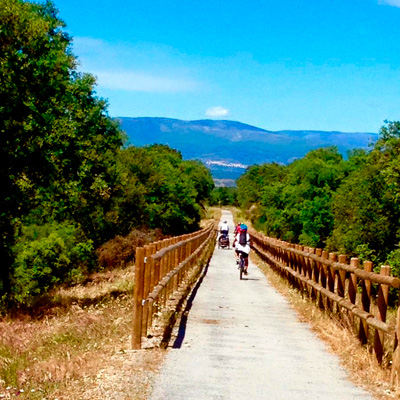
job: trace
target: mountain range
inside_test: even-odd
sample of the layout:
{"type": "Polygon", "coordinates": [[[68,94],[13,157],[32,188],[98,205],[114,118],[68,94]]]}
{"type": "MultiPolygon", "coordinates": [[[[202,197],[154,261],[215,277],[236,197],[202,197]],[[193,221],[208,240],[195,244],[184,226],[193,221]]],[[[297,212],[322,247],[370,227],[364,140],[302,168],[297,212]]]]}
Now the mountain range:
{"type": "Polygon", "coordinates": [[[366,148],[377,139],[378,134],[358,132],[350,133],[334,131],[290,130],[270,131],[236,121],[220,120],[203,120],[189,121],[167,118],[144,117],[134,118],[120,117],[121,127],[126,132],[129,139],[129,144],[136,146],[142,146],[156,143],[165,144],[180,151],[184,159],[198,159],[205,163],[210,169],[217,185],[224,185],[231,186],[234,182],[245,170],[249,165],[273,162],[287,164],[303,156],[311,150],[332,145],[337,146],[340,152],[345,156],[348,150],[356,148],[366,148]]]}

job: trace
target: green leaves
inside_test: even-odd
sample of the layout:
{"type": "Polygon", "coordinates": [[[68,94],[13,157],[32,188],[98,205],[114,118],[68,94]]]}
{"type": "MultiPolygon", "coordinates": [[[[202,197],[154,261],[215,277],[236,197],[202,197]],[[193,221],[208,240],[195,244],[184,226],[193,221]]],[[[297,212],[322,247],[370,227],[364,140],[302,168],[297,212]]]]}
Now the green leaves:
{"type": "Polygon", "coordinates": [[[302,158],[285,167],[275,164],[268,164],[261,166],[252,166],[238,182],[238,198],[244,206],[251,204],[252,198],[259,203],[257,213],[259,220],[258,224],[270,235],[294,242],[299,242],[308,246],[319,247],[324,245],[331,232],[333,224],[333,218],[331,210],[331,198],[334,191],[339,185],[344,175],[343,158],[335,147],[314,150],[302,158]]]}
{"type": "Polygon", "coordinates": [[[359,254],[363,246],[367,246],[373,257],[379,262],[385,262],[390,252],[394,250],[396,245],[400,240],[398,229],[400,217],[400,207],[398,202],[400,191],[398,175],[400,170],[398,166],[400,159],[400,147],[399,122],[394,122],[382,127],[380,137],[372,150],[367,154],[355,156],[355,162],[351,156],[348,163],[352,165],[351,171],[346,179],[335,195],[334,208],[335,225],[329,244],[331,248],[338,249],[351,255],[359,254]]]}
{"type": "Polygon", "coordinates": [[[121,151],[125,138],[117,122],[108,118],[106,101],[95,97],[95,79],[92,75],[79,73],[76,69],[76,60],[70,49],[71,40],[64,30],[65,26],[52,2],[38,4],[20,0],[0,0],[0,187],[0,229],[2,236],[0,243],[0,294],[12,292],[14,300],[26,302],[61,282],[71,282],[92,267],[94,248],[117,234],[126,234],[133,228],[141,227],[160,228],[167,234],[178,234],[194,230],[198,227],[202,209],[201,204],[209,195],[214,185],[210,173],[202,163],[195,161],[183,161],[180,153],[165,146],[152,146],[142,149],[128,148],[121,151]],[[31,237],[28,233],[32,228],[41,233],[31,237]]]}
{"type": "Polygon", "coordinates": [[[52,3],[39,4],[18,0],[0,0],[0,184],[2,188],[0,199],[0,229],[4,237],[0,244],[0,256],[5,260],[0,271],[0,289],[7,292],[10,287],[11,253],[16,225],[44,224],[53,221],[78,221],[86,237],[99,244],[111,234],[107,226],[107,214],[112,204],[111,199],[117,184],[116,153],[123,144],[123,136],[117,124],[108,117],[105,102],[94,96],[95,78],[88,74],[80,74],[75,70],[76,61],[70,50],[70,38],[63,30],[66,24],[57,17],[57,11],[52,3]]]}
{"type": "Polygon", "coordinates": [[[73,224],[67,223],[60,224],[53,223],[40,226],[34,225],[24,228],[13,250],[15,255],[12,278],[12,297],[17,303],[32,304],[37,296],[46,292],[58,283],[74,283],[80,280],[93,264],[93,242],[89,240],[83,241],[83,232],[73,224]]]}
{"type": "Polygon", "coordinates": [[[312,247],[319,247],[371,260],[376,263],[388,263],[393,266],[394,275],[399,273],[399,256],[398,243],[400,243],[400,176],[400,122],[388,122],[381,130],[379,139],[369,152],[357,148],[350,152],[345,162],[336,148],[322,148],[311,152],[282,169],[281,175],[271,173],[277,167],[272,164],[251,167],[238,181],[238,198],[243,207],[249,207],[253,201],[257,203],[258,211],[254,213],[256,226],[265,230],[266,234],[312,247]]]}
{"type": "Polygon", "coordinates": [[[125,232],[133,226],[146,226],[150,228],[161,228],[165,234],[176,234],[191,231],[197,228],[201,217],[201,209],[200,205],[209,195],[213,187],[213,183],[210,173],[203,164],[193,161],[183,161],[180,153],[165,146],[157,145],[141,148],[130,147],[121,151],[119,159],[120,181],[120,193],[116,199],[115,209],[121,222],[120,231],[125,232]],[[130,215],[129,220],[125,215],[130,215]]]}

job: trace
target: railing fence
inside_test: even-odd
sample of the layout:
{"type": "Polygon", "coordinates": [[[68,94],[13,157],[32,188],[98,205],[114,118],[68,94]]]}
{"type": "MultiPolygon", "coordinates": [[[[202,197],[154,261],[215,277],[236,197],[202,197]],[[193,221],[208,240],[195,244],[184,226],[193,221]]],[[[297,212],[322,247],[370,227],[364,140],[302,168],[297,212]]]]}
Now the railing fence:
{"type": "Polygon", "coordinates": [[[216,231],[214,223],[210,223],[207,227],[197,232],[167,239],[136,249],[134,303],[133,320],[132,349],[140,349],[142,344],[142,337],[146,337],[149,329],[152,325],[155,314],[164,309],[168,302],[180,288],[190,286],[211,255],[215,244],[216,231]]]}
{"type": "Polygon", "coordinates": [[[289,243],[268,237],[258,232],[251,230],[252,246],[258,255],[302,292],[307,294],[320,308],[330,313],[334,313],[340,318],[348,318],[350,326],[356,329],[359,340],[364,344],[371,343],[377,362],[382,363],[384,353],[388,348],[393,347],[392,374],[392,383],[400,385],[400,350],[399,346],[400,328],[400,307],[397,312],[397,320],[395,328],[386,323],[389,292],[390,288],[400,289],[400,279],[390,276],[390,266],[382,266],[379,274],[374,273],[372,262],[364,261],[361,266],[358,258],[348,259],[346,255],[338,255],[321,250],[289,243]],[[378,285],[377,298],[375,303],[372,294],[372,283],[378,285]],[[388,341],[388,333],[394,339],[388,341]]]}

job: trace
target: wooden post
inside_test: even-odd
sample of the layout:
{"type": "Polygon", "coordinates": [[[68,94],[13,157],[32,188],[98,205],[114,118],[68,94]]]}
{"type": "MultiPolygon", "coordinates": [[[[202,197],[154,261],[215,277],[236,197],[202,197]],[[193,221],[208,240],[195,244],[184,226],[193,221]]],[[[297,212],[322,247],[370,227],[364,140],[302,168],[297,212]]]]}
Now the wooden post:
{"type": "MultiPolygon", "coordinates": [[[[300,274],[302,273],[302,256],[298,255],[296,255],[295,258],[296,268],[296,272],[300,274]]],[[[296,285],[298,289],[299,289],[301,293],[303,288],[300,278],[296,280],[296,285]]],[[[301,251],[301,247],[302,246],[298,245],[296,247],[297,250],[301,251]]]]}
{"type": "MultiPolygon", "coordinates": [[[[339,269],[338,274],[337,293],[339,297],[345,298],[345,287],[346,275],[346,271],[340,270],[339,269]]],[[[347,261],[347,256],[345,255],[339,255],[339,263],[345,264],[347,261]]],[[[338,304],[337,310],[340,315],[340,307],[338,304]]]]}
{"type": "Polygon", "coordinates": [[[153,250],[152,245],[146,245],[144,248],[145,255],[144,270],[144,298],[147,298],[147,296],[150,292],[151,288],[151,281],[150,283],[151,275],[151,270],[150,266],[151,262],[151,255],[153,254],[153,250]]]}
{"type": "MultiPolygon", "coordinates": [[[[350,273],[350,276],[348,289],[349,299],[352,304],[356,304],[357,284],[357,277],[354,273],[350,273]]],[[[350,265],[356,268],[360,267],[359,266],[359,259],[354,257],[350,259],[350,265]]],[[[353,329],[354,327],[354,314],[350,311],[349,316],[350,322],[352,326],[353,329]]]]}
{"type": "MultiPolygon", "coordinates": [[[[320,283],[321,269],[321,265],[319,262],[315,262],[314,265],[314,281],[318,284],[320,283]]],[[[323,309],[323,307],[322,294],[317,291],[315,293],[317,299],[317,303],[319,307],[323,309]]],[[[320,248],[315,248],[315,253],[318,257],[322,257],[322,249],[320,248]]]]}
{"type": "MultiPolygon", "coordinates": [[[[170,296],[171,288],[171,281],[168,281],[164,289],[164,305],[165,305],[170,296]]],[[[167,255],[167,269],[164,276],[168,274],[172,269],[172,251],[169,251],[167,255]]],[[[171,240],[170,246],[173,245],[173,241],[171,240]]]]}
{"type": "MultiPolygon", "coordinates": [[[[378,306],[377,319],[383,322],[386,322],[386,316],[388,301],[389,287],[388,285],[380,284],[378,294],[378,306]]],[[[384,346],[384,333],[378,330],[375,330],[374,341],[374,350],[378,363],[381,364],[383,358],[384,346]]],[[[382,266],[380,274],[386,276],[390,275],[390,266],[382,266]]]]}
{"type": "MultiPolygon", "coordinates": [[[[173,264],[173,268],[174,268],[178,267],[179,263],[179,248],[176,248],[173,253],[173,257],[174,261],[173,264]]],[[[178,274],[176,274],[173,279],[173,290],[174,294],[177,290],[178,288],[178,274]]]]}
{"type": "Polygon", "coordinates": [[[147,326],[151,327],[153,322],[154,307],[154,303],[153,299],[150,298],[148,303],[147,306],[147,326]]]}
{"type": "MultiPolygon", "coordinates": [[[[330,267],[328,267],[328,274],[327,278],[328,284],[328,290],[332,293],[336,292],[335,291],[335,280],[336,274],[334,269],[330,267]]],[[[334,302],[331,302],[330,299],[327,299],[327,307],[329,310],[334,311],[334,302]]],[[[329,253],[329,258],[331,261],[336,262],[338,256],[334,253],[329,253]]]]}
{"type": "Polygon", "coordinates": [[[398,306],[395,333],[394,347],[392,367],[391,376],[391,384],[396,386],[400,386],[400,306],[398,306]]]}
{"type": "MultiPolygon", "coordinates": [[[[309,262],[309,278],[315,282],[316,282],[316,274],[317,270],[316,263],[317,262],[312,259],[310,259],[309,262]]],[[[310,290],[310,297],[312,301],[316,300],[317,296],[317,294],[314,288],[311,285],[310,290]]],[[[309,248],[309,252],[315,254],[316,250],[317,249],[311,248],[309,248]]]]}
{"type": "Polygon", "coordinates": [[[142,318],[142,312],[143,304],[142,306],[143,296],[144,270],[144,249],[140,247],[136,249],[135,261],[136,259],[135,268],[135,276],[134,299],[133,321],[132,342],[132,349],[141,349],[142,318]]]}
{"type": "Polygon", "coordinates": [[[158,250],[157,249],[157,245],[155,244],[151,244],[150,246],[151,250],[151,254],[147,260],[149,272],[149,293],[153,291],[154,287],[155,279],[154,273],[155,275],[154,266],[154,259],[150,256],[156,254],[158,250]]]}
{"type": "MultiPolygon", "coordinates": [[[[181,245],[178,250],[178,265],[184,260],[183,255],[184,255],[183,250],[184,252],[184,247],[185,246],[181,245]]],[[[177,280],[178,288],[178,290],[181,284],[182,280],[183,273],[182,275],[182,270],[181,269],[177,275],[177,280]]]]}
{"type": "MultiPolygon", "coordinates": [[[[339,296],[344,298],[345,296],[345,287],[346,271],[340,270],[338,272],[338,285],[337,289],[338,293],[339,296]]],[[[339,257],[338,262],[342,264],[346,264],[347,260],[347,256],[345,255],[339,255],[339,257]]]]}
{"type": "Polygon", "coordinates": [[[159,258],[155,260],[154,261],[153,265],[154,273],[154,278],[153,287],[156,287],[158,284],[160,280],[161,268],[161,259],[159,258]]]}
{"type": "MultiPolygon", "coordinates": [[[[298,255],[296,259],[297,267],[297,272],[301,275],[303,274],[303,270],[304,258],[302,255],[298,255]]],[[[303,283],[300,278],[299,280],[298,278],[297,285],[301,293],[303,292],[303,283]]],[[[297,246],[297,250],[303,251],[303,247],[299,245],[297,246]]]]}
{"type": "MultiPolygon", "coordinates": [[[[362,294],[362,299],[361,297],[363,311],[370,312],[371,294],[371,289],[372,285],[370,280],[361,280],[362,294]]],[[[368,340],[368,325],[365,321],[361,319],[360,323],[359,334],[359,338],[362,344],[367,344],[368,340]]],[[[372,272],[373,266],[372,262],[368,261],[363,262],[363,267],[364,271],[368,272],[372,272]]]]}
{"type": "MultiPolygon", "coordinates": [[[[292,248],[292,244],[290,242],[288,245],[289,249],[286,250],[287,255],[286,258],[286,263],[285,263],[287,267],[292,268],[294,264],[292,258],[293,255],[290,250],[292,248]]],[[[286,274],[286,278],[288,282],[292,285],[294,285],[294,281],[292,275],[287,270],[286,274]]]]}
{"type": "MultiPolygon", "coordinates": [[[[303,277],[307,277],[308,265],[308,260],[306,256],[302,255],[301,258],[301,269],[300,273],[303,277]]],[[[303,297],[305,293],[306,294],[308,295],[308,287],[306,283],[302,281],[300,281],[302,291],[302,295],[303,297]]],[[[303,247],[303,252],[307,252],[308,248],[307,247],[303,247]]]]}
{"type": "MultiPolygon", "coordinates": [[[[151,270],[153,266],[153,259],[150,257],[153,253],[154,245],[148,245],[144,247],[145,259],[144,266],[144,270],[143,299],[146,300],[149,294],[151,289],[151,270]]],[[[142,336],[145,337],[147,336],[147,327],[148,329],[147,321],[148,305],[144,303],[142,311],[143,314],[142,319],[142,336]]]]}
{"type": "MultiPolygon", "coordinates": [[[[326,289],[327,283],[327,266],[324,264],[322,264],[320,270],[320,283],[323,288],[326,289]]],[[[324,297],[321,292],[319,300],[319,307],[322,309],[326,308],[325,307],[324,301],[324,297]]],[[[327,260],[329,256],[327,251],[322,251],[322,258],[326,260],[327,260]]],[[[328,300],[326,297],[325,302],[327,305],[328,300]]]]}
{"type": "MultiPolygon", "coordinates": [[[[309,258],[305,256],[303,259],[303,271],[302,275],[306,278],[311,279],[312,274],[311,271],[311,262],[309,258]]],[[[304,288],[303,293],[304,293],[309,297],[310,297],[310,293],[309,286],[307,283],[304,283],[304,288]]],[[[305,247],[304,250],[307,253],[311,252],[309,251],[311,250],[307,247],[305,247]]]]}

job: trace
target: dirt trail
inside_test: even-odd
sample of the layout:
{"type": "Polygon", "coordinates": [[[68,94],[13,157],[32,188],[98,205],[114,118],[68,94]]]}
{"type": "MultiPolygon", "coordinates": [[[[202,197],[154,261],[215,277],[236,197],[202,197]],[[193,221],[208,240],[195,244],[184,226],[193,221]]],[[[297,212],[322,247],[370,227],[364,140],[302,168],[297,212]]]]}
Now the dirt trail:
{"type": "MultiPolygon", "coordinates": [[[[336,357],[327,351],[326,347],[310,330],[308,325],[300,322],[286,300],[271,287],[262,273],[250,262],[249,275],[240,281],[232,250],[216,249],[206,275],[197,292],[188,315],[187,321],[183,320],[180,335],[172,344],[161,371],[154,384],[151,400],[208,399],[292,399],[319,399],[328,400],[373,399],[368,393],[349,382],[336,357]]],[[[223,211],[222,219],[227,220],[232,232],[233,224],[231,212],[223,211]]]]}

